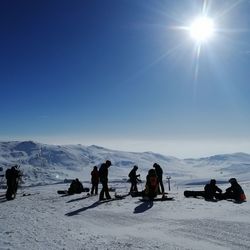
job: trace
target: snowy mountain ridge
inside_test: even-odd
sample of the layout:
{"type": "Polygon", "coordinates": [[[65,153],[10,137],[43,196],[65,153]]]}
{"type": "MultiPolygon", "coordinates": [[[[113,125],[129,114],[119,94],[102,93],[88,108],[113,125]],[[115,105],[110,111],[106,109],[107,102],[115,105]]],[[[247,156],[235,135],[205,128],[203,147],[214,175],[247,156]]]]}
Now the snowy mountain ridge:
{"type": "Polygon", "coordinates": [[[77,145],[51,145],[39,143],[31,141],[9,141],[7,142],[0,142],[0,166],[3,167],[3,171],[10,166],[14,164],[20,165],[24,175],[24,182],[28,184],[41,183],[49,183],[61,181],[66,178],[74,178],[79,177],[79,179],[87,181],[90,177],[90,173],[94,165],[100,166],[101,163],[108,159],[112,160],[112,167],[110,170],[110,179],[126,179],[129,171],[134,165],[138,165],[143,180],[149,168],[151,168],[154,162],[159,163],[163,168],[165,175],[170,175],[175,181],[183,183],[193,181],[204,180],[212,178],[227,179],[233,176],[243,180],[249,180],[250,176],[250,155],[243,153],[226,154],[196,159],[180,159],[151,152],[145,152],[141,153],[133,152],[128,152],[112,150],[94,145],[89,146],[77,145]]]}

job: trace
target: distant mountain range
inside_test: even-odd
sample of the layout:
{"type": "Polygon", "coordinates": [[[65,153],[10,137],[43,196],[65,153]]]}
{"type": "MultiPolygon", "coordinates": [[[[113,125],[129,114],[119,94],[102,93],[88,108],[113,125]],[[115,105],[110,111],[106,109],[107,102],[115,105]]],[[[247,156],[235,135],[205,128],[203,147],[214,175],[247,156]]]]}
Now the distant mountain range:
{"type": "Polygon", "coordinates": [[[20,165],[24,175],[23,180],[27,185],[44,184],[62,181],[66,178],[78,178],[85,181],[90,180],[90,173],[94,165],[100,166],[100,164],[108,159],[112,161],[112,166],[109,171],[110,175],[110,180],[122,179],[126,179],[131,168],[136,164],[139,168],[138,173],[141,173],[141,178],[145,179],[147,172],[155,162],[159,163],[163,168],[165,175],[169,175],[177,183],[186,183],[196,181],[208,180],[214,178],[225,180],[233,176],[241,180],[250,180],[250,155],[243,153],[217,155],[209,157],[196,159],[180,159],[151,152],[145,152],[141,153],[110,150],[105,148],[93,145],[92,146],[72,145],[50,145],[28,141],[11,141],[7,142],[0,142],[0,168],[2,167],[4,171],[14,164],[20,165]]]}

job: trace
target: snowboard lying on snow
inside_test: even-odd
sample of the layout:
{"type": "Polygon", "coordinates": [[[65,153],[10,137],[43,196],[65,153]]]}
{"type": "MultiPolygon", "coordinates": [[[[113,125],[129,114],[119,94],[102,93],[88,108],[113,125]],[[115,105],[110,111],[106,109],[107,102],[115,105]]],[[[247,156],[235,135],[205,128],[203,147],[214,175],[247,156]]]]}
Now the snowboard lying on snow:
{"type": "MultiPolygon", "coordinates": [[[[70,195],[68,192],[68,190],[57,190],[57,193],[60,194],[70,195]]],[[[91,190],[88,188],[83,188],[83,192],[88,192],[91,190]]],[[[75,194],[75,193],[74,192],[74,194],[75,194]]]]}
{"type": "MultiPolygon", "coordinates": [[[[57,190],[58,195],[59,194],[70,195],[72,195],[68,193],[68,190],[57,190]]],[[[88,188],[83,188],[83,192],[90,192],[90,189],[88,188]]],[[[114,188],[109,188],[110,193],[111,192],[115,192],[116,189],[114,188]]]]}
{"type": "MultiPolygon", "coordinates": [[[[133,197],[143,197],[144,196],[144,192],[143,191],[140,191],[136,192],[132,192],[129,194],[133,197]]],[[[170,194],[166,192],[163,194],[167,195],[170,194]]],[[[159,195],[161,195],[160,193],[159,195]]]]}
{"type": "Polygon", "coordinates": [[[139,200],[145,202],[148,201],[169,201],[174,200],[174,197],[158,197],[151,199],[148,198],[148,197],[144,197],[139,200]]]}
{"type": "Polygon", "coordinates": [[[184,192],[184,196],[188,198],[189,197],[203,197],[204,199],[205,195],[205,192],[203,191],[193,191],[187,190],[185,191],[184,192]]]}

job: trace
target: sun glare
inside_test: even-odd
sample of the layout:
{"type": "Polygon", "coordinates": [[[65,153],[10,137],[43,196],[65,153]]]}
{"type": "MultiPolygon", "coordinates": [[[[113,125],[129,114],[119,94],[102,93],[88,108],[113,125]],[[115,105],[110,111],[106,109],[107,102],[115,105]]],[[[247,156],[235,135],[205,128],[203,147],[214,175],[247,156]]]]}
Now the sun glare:
{"type": "Polygon", "coordinates": [[[212,19],[208,17],[198,17],[198,18],[194,20],[192,24],[190,25],[189,29],[191,37],[197,42],[199,42],[199,43],[208,41],[213,35],[214,33],[214,23],[212,19]]]}

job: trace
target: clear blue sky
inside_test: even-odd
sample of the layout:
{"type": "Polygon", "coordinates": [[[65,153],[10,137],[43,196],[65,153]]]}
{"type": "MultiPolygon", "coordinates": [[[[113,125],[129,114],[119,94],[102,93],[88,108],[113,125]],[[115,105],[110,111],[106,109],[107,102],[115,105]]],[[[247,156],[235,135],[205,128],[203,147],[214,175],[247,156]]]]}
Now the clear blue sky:
{"type": "Polygon", "coordinates": [[[216,30],[213,38],[201,46],[200,58],[196,57],[197,44],[190,37],[188,31],[177,28],[189,25],[192,19],[200,14],[204,3],[200,0],[153,1],[131,0],[25,0],[21,1],[1,0],[0,5],[0,87],[0,136],[2,140],[24,139],[50,143],[80,143],[84,145],[95,144],[112,148],[133,151],[144,151],[148,150],[182,157],[197,156],[238,151],[250,152],[250,5],[250,1],[206,1],[207,15],[214,19],[216,30]]]}

